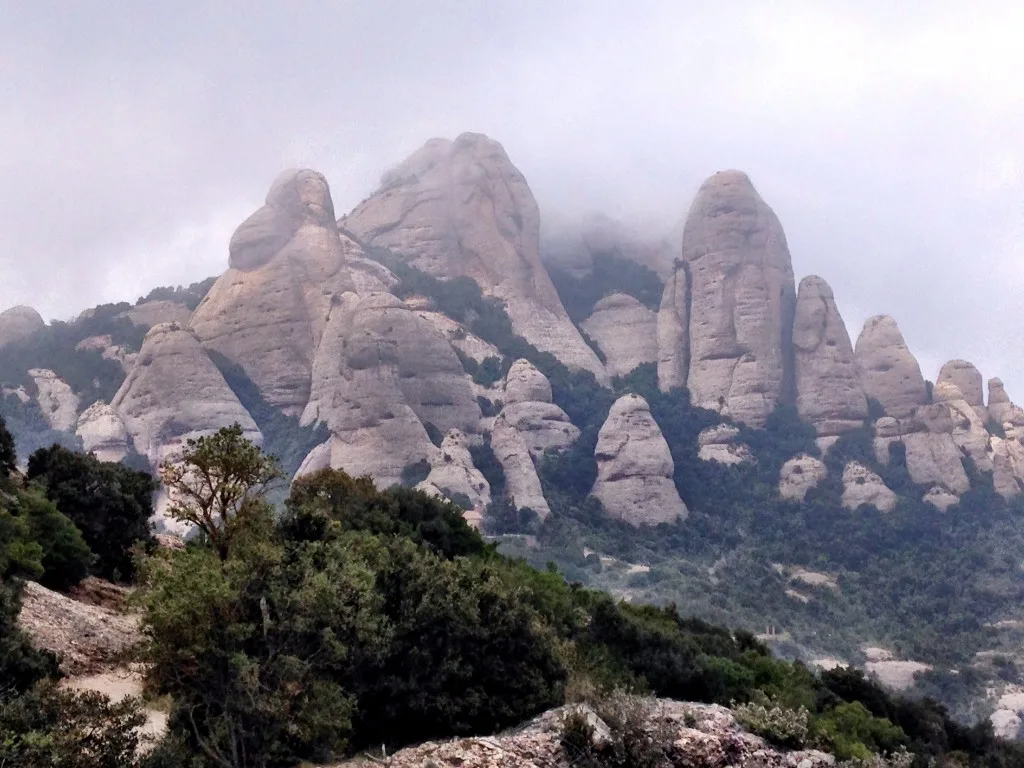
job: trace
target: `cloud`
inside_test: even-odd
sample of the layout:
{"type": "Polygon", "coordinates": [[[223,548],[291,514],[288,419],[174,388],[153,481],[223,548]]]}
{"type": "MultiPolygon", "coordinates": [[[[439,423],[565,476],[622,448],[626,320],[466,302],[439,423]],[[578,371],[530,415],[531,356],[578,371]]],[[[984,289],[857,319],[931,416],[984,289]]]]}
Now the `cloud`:
{"type": "Polygon", "coordinates": [[[1024,24],[1024,9],[1010,2],[904,4],[815,2],[696,4],[648,0],[628,7],[616,2],[354,2],[128,4],[38,2],[8,12],[0,31],[0,173],[0,228],[0,306],[29,302],[49,317],[66,318],[95,303],[134,298],[156,284],[189,282],[223,270],[232,227],[260,204],[270,182],[282,167],[308,164],[329,176],[339,213],[371,193],[381,173],[432,136],[479,130],[501,140],[551,217],[578,217],[594,210],[669,227],[679,221],[703,177],[728,166],[745,169],[785,225],[798,276],[816,272],[830,281],[854,338],[867,315],[895,315],[928,378],[949,358],[965,356],[1024,399],[1024,348],[1019,335],[1024,289],[1024,93],[1019,84],[1024,58],[1016,33],[1024,24]]]}

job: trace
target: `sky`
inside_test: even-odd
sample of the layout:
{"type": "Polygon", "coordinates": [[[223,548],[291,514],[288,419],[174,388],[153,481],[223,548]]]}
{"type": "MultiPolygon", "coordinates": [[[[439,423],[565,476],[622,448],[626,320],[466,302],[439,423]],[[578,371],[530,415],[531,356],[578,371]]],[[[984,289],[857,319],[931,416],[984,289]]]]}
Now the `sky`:
{"type": "Polygon", "coordinates": [[[95,303],[135,299],[157,285],[186,284],[227,269],[227,242],[234,227],[260,205],[272,180],[285,167],[312,167],[328,177],[339,216],[375,190],[380,175],[431,137],[481,131],[501,142],[537,196],[544,223],[604,212],[656,233],[681,221],[701,181],[719,169],[742,168],[784,223],[797,277],[816,273],[829,280],[854,341],[868,315],[894,315],[927,378],[934,379],[943,361],[960,357],[1005,380],[1011,396],[1024,401],[1024,51],[1024,4],[1013,2],[737,2],[551,0],[397,0],[109,3],[0,0],[0,308],[29,303],[49,319],[68,319],[95,303]]]}

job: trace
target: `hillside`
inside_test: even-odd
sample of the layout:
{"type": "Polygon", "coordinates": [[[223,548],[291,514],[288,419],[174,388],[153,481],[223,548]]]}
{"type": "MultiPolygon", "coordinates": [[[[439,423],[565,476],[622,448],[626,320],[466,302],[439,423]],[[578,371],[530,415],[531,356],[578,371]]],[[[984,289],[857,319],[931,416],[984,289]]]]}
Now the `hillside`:
{"type": "MultiPolygon", "coordinates": [[[[966,722],[990,717],[1005,735],[1016,735],[1023,678],[1020,552],[1024,551],[1024,415],[1002,387],[965,360],[951,360],[928,381],[891,316],[878,314],[851,340],[832,287],[820,276],[795,277],[783,225],[743,172],[725,170],[699,186],[679,242],[670,247],[660,232],[645,238],[603,220],[584,229],[579,241],[541,244],[541,214],[526,181],[498,143],[476,133],[432,141],[383,177],[379,188],[348,214],[337,216],[326,177],[311,170],[287,171],[272,183],[265,204],[239,225],[228,246],[228,271],[187,288],[159,288],[132,304],[105,305],[48,326],[27,307],[0,313],[0,409],[23,457],[54,442],[153,472],[191,440],[235,423],[296,478],[329,468],[428,491],[454,501],[508,552],[542,567],[553,560],[567,578],[642,603],[675,604],[687,614],[757,632],[781,655],[823,665],[850,664],[943,701],[966,722]]],[[[173,530],[160,492],[154,526],[173,530]]]]}

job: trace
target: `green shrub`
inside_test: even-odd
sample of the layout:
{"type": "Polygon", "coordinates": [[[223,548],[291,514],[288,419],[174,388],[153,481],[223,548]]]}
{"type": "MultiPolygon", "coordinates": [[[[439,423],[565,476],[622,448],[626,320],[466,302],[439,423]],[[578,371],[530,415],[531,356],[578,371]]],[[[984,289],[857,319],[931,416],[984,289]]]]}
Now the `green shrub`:
{"type": "Polygon", "coordinates": [[[732,706],[733,713],[737,721],[752,732],[779,746],[794,749],[803,747],[806,743],[810,728],[810,713],[804,708],[792,709],[773,705],[766,700],[756,702],[751,702],[732,706]]]}

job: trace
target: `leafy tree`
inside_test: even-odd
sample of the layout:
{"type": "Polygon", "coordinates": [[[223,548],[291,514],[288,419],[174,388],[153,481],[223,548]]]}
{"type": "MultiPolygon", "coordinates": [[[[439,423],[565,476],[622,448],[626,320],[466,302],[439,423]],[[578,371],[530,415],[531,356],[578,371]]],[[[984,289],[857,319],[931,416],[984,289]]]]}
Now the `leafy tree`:
{"type": "Polygon", "coordinates": [[[170,495],[169,515],[176,520],[193,524],[206,536],[222,560],[227,559],[232,540],[247,518],[258,516],[266,507],[265,493],[282,477],[276,458],[267,455],[244,437],[241,426],[236,423],[211,435],[188,440],[180,459],[161,466],[160,475],[170,495]]]}
{"type": "Polygon", "coordinates": [[[36,451],[29,459],[27,477],[41,483],[47,496],[80,530],[85,541],[97,558],[94,567],[96,573],[108,579],[131,577],[133,570],[131,549],[137,541],[150,541],[149,520],[152,515],[152,495],[158,485],[148,473],[131,469],[118,464],[100,462],[94,455],[80,454],[56,445],[36,451]]]}
{"type": "Polygon", "coordinates": [[[0,531],[6,530],[12,538],[0,546],[0,563],[6,572],[18,575],[38,578],[41,583],[53,589],[66,589],[77,583],[88,574],[94,557],[75,525],[48,500],[36,491],[19,491],[5,498],[0,495],[0,531]]]}
{"type": "Polygon", "coordinates": [[[39,681],[57,675],[57,658],[51,654],[38,651],[31,644],[28,638],[18,625],[18,619],[21,609],[22,586],[17,580],[0,580],[0,705],[12,697],[26,692],[39,681]]]}
{"type": "Polygon", "coordinates": [[[10,432],[8,431],[6,422],[1,414],[0,417],[0,486],[6,480],[6,476],[15,470],[17,460],[14,439],[10,432]]]}

